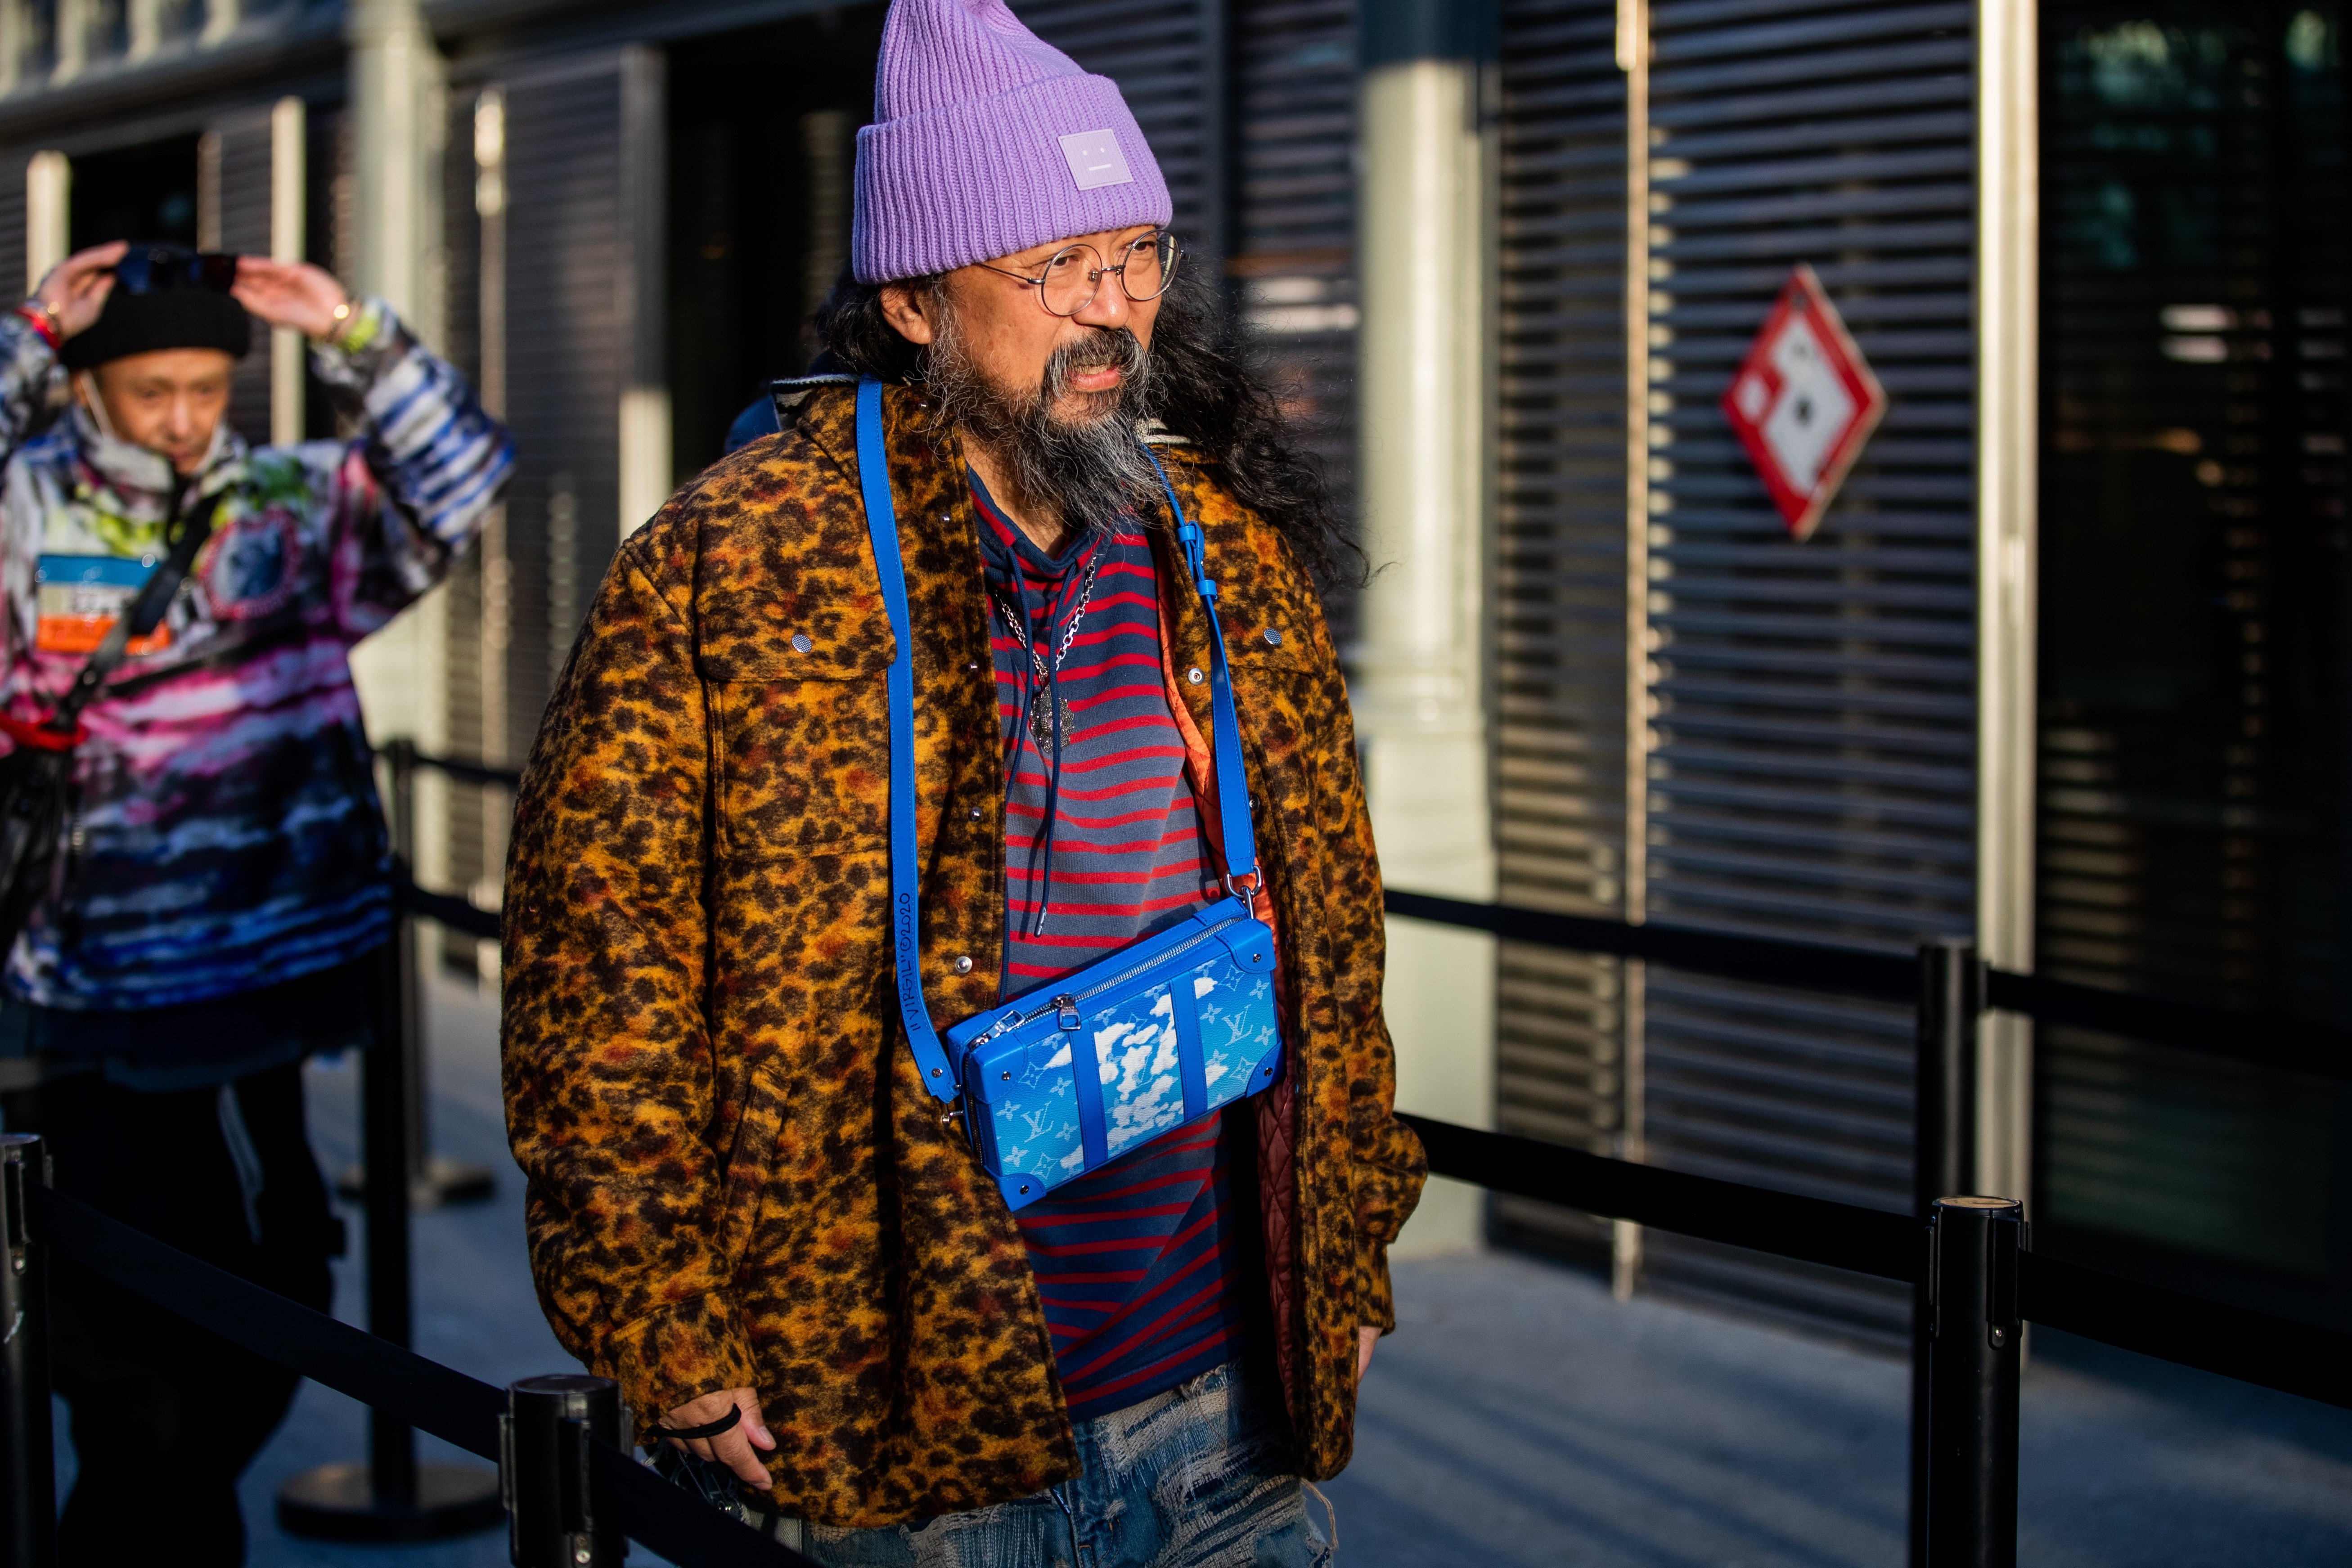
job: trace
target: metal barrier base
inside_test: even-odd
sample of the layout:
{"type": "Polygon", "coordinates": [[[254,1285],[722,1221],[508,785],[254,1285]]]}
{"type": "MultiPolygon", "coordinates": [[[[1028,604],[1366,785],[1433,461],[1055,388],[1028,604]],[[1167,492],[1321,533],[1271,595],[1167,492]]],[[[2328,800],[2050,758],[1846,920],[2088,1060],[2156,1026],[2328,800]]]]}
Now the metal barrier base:
{"type": "Polygon", "coordinates": [[[378,1506],[368,1464],[337,1463],[314,1468],[295,1477],[281,1488],[278,1500],[278,1524],[289,1535],[317,1540],[377,1543],[426,1542],[463,1536],[503,1526],[505,1517],[497,1472],[477,1467],[425,1463],[416,1468],[416,1500],[412,1504],[378,1506]]]}

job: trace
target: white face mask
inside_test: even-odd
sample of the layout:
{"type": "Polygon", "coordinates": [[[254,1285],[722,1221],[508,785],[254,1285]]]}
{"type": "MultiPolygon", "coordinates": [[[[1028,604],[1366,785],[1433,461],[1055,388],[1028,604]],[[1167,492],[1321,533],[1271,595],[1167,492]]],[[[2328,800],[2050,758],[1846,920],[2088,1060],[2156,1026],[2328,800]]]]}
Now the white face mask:
{"type": "Polygon", "coordinates": [[[110,439],[120,439],[112,426],[102,397],[92,372],[83,371],[76,374],[74,381],[84,405],[102,436],[110,439]]]}

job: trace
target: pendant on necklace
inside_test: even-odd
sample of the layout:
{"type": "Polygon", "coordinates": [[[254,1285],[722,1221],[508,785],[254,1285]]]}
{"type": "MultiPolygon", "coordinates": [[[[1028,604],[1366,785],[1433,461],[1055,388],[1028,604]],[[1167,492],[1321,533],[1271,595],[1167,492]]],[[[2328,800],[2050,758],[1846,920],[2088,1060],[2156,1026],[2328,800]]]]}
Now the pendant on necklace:
{"type": "Polygon", "coordinates": [[[1048,690],[1040,689],[1032,700],[1027,715],[1030,731],[1041,756],[1049,757],[1053,754],[1053,738],[1054,718],[1057,709],[1063,741],[1066,746],[1074,735],[1073,719],[1067,700],[1048,690]]]}

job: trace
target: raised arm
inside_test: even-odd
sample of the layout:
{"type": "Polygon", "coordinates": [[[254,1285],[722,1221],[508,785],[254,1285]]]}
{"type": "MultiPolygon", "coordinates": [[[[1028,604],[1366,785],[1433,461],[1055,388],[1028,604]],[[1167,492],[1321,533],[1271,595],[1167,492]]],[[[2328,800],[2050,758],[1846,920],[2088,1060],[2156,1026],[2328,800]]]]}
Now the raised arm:
{"type": "Polygon", "coordinates": [[[340,551],[346,543],[356,551],[356,571],[336,574],[338,617],[357,636],[373,630],[436,583],[478,535],[512,470],[511,438],[504,426],[486,411],[463,374],[416,342],[381,300],[347,297],[338,282],[314,266],[241,257],[235,294],[253,313],[272,325],[295,327],[312,339],[312,363],[320,379],[358,407],[364,427],[337,468],[332,489],[340,551]]]}
{"type": "Polygon", "coordinates": [[[0,464],[4,464],[24,441],[58,364],[58,348],[64,341],[94,325],[116,280],[110,268],[122,257],[126,245],[119,241],[80,251],[55,266],[19,309],[0,316],[0,464]]]}

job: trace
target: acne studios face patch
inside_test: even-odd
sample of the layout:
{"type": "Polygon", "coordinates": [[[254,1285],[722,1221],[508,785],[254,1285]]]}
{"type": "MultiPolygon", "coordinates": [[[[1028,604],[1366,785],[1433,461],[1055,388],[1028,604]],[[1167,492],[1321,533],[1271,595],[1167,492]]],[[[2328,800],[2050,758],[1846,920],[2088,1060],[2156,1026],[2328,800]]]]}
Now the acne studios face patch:
{"type": "Polygon", "coordinates": [[[1133,178],[1113,130],[1102,129],[1065,135],[1058,138],[1077,189],[1082,191],[1132,183],[1133,178]]]}

